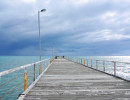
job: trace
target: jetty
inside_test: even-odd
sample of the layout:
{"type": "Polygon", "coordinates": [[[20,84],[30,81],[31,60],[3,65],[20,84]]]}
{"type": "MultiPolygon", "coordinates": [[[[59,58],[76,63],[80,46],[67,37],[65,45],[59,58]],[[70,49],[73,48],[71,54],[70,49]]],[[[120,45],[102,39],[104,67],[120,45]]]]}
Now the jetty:
{"type": "Polygon", "coordinates": [[[76,63],[67,59],[61,58],[63,57],[58,57],[58,58],[53,60],[53,61],[47,69],[39,75],[38,79],[35,80],[33,84],[22,93],[18,100],[130,100],[130,82],[111,75],[105,73],[89,67],[87,65],[83,65],[78,63],[76,63]]]}

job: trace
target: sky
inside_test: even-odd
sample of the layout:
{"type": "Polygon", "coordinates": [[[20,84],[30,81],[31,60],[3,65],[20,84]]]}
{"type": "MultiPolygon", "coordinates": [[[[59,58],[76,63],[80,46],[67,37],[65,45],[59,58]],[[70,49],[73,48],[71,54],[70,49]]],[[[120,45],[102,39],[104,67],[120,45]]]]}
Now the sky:
{"type": "Polygon", "coordinates": [[[46,9],[46,12],[40,12],[41,37],[41,41],[42,55],[47,56],[52,55],[52,46],[54,49],[54,55],[63,56],[61,55],[70,56],[130,56],[130,0],[0,0],[0,56],[35,56],[39,55],[38,19],[38,12],[42,9],[46,9]]]}

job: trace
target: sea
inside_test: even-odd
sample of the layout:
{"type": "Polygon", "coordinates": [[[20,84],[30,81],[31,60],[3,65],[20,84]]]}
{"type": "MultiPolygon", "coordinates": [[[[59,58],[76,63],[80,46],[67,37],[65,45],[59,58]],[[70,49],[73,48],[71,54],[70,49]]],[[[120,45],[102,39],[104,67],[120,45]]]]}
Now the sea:
{"type": "MultiPolygon", "coordinates": [[[[85,64],[87,64],[87,61],[86,61],[88,58],[88,66],[91,67],[91,58],[92,60],[92,64],[93,68],[96,68],[97,64],[96,62],[98,59],[98,69],[102,71],[103,69],[103,61],[105,61],[105,71],[108,73],[114,74],[114,63],[111,61],[115,61],[116,63],[116,73],[118,76],[123,78],[127,80],[130,80],[130,56],[71,56],[71,58],[75,59],[75,61],[82,58],[82,64],[84,64],[84,58],[85,60],[85,64]]],[[[19,94],[21,94],[24,90],[24,86],[23,82],[24,78],[24,69],[23,69],[11,73],[7,75],[1,76],[0,79],[0,99],[3,100],[17,100],[19,94]],[[8,84],[3,84],[6,83],[9,82],[8,84]]],[[[28,64],[30,64],[39,61],[39,56],[0,56],[0,72],[14,68],[28,64]]],[[[32,66],[28,68],[27,67],[28,75],[27,73],[28,77],[27,88],[33,81],[33,66],[32,66]]],[[[39,73],[38,65],[36,65],[36,77],[38,77],[39,73]]],[[[42,60],[46,59],[51,58],[51,56],[42,56],[42,60]]],[[[43,64],[42,65],[42,71],[46,69],[47,65],[43,64]]]]}

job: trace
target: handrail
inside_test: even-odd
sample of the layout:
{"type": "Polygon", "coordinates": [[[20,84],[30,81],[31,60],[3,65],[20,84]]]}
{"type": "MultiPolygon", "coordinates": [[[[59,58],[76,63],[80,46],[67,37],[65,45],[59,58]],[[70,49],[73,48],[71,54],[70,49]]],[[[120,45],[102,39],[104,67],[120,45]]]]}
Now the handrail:
{"type": "MultiPolygon", "coordinates": [[[[112,62],[116,62],[121,63],[130,64],[130,62],[125,62],[115,61],[103,60],[92,59],[88,59],[89,60],[95,60],[99,61],[112,62]]],[[[83,59],[87,59],[87,58],[81,58],[83,59]]]]}
{"type": "MultiPolygon", "coordinates": [[[[11,79],[4,83],[0,85],[0,89],[1,88],[6,85],[15,80],[18,79],[18,78],[23,76],[24,78],[22,82],[18,84],[7,92],[5,90],[5,94],[1,96],[0,94],[0,99],[2,99],[3,98],[15,89],[20,85],[23,83],[24,83],[24,92],[27,88],[27,77],[30,77],[26,75],[28,74],[26,73],[30,72],[30,71],[31,70],[26,68],[30,67],[28,68],[32,67],[33,68],[32,72],[33,70],[33,76],[32,74],[33,78],[33,81],[35,81],[35,80],[38,76],[36,76],[36,74],[36,73],[39,69],[39,74],[37,74],[37,75],[39,75],[40,77],[41,73],[42,69],[41,71],[41,66],[40,64],[37,71],[36,68],[36,64],[38,64],[42,62],[45,64],[42,66],[46,66],[45,67],[50,65],[48,64],[51,64],[54,59],[55,58],[49,58],[44,60],[39,61],[29,64],[24,65],[22,66],[7,70],[0,72],[0,77],[8,74],[22,69],[25,69],[22,75],[20,75],[12,79],[11,79]],[[26,70],[30,70],[28,71],[26,70]]],[[[44,68],[43,72],[45,70],[44,68]]]]}
{"type": "MultiPolygon", "coordinates": [[[[113,61],[103,60],[91,59],[83,58],[79,57],[81,58],[77,57],[64,57],[67,59],[72,61],[76,63],[78,63],[91,68],[97,70],[108,74],[122,79],[128,81],[130,81],[130,77],[129,76],[127,80],[126,77],[119,74],[118,71],[118,68],[123,65],[124,67],[126,63],[127,64],[130,65],[130,63],[128,62],[113,61]],[[109,68],[110,68],[114,69],[110,71],[111,70],[105,70],[109,68]],[[120,65],[118,64],[123,63],[120,65]],[[118,73],[118,75],[116,74],[118,73]]],[[[125,73],[124,71],[123,73],[125,73]]]]}
{"type": "MultiPolygon", "coordinates": [[[[113,61],[109,60],[111,61],[107,60],[99,60],[97,61],[101,61],[110,62],[116,62],[121,63],[130,64],[130,62],[125,62],[117,61],[113,61]]],[[[96,59],[93,59],[83,58],[82,59],[94,60],[98,60],[96,59]]],[[[79,59],[81,59],[80,57],[79,59]]],[[[72,58],[73,58],[73,57],[72,56],[72,58]]],[[[76,58],[77,58],[77,57],[76,56],[76,58]]]]}
{"type": "Polygon", "coordinates": [[[13,72],[18,70],[26,68],[35,64],[37,64],[44,61],[49,60],[50,59],[47,59],[33,63],[25,65],[11,69],[4,71],[0,72],[0,76],[4,76],[5,75],[13,72]]]}

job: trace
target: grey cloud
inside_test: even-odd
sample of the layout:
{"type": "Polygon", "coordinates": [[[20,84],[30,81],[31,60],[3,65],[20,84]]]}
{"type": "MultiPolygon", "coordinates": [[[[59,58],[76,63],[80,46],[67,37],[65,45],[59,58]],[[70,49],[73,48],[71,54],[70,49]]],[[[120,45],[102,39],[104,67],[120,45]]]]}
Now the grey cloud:
{"type": "MultiPolygon", "coordinates": [[[[6,0],[2,1],[0,1],[0,9],[1,7],[0,17],[1,21],[0,26],[0,33],[2,37],[2,40],[6,41],[15,42],[25,39],[29,39],[32,37],[37,37],[38,32],[37,17],[37,11],[43,8],[45,8],[48,10],[45,12],[40,14],[41,22],[41,34],[43,38],[46,35],[52,35],[59,34],[64,36],[59,40],[67,44],[71,45],[75,46],[74,42],[78,43],[81,45],[86,43],[86,42],[91,44],[92,43],[111,40],[115,40],[116,41],[129,39],[130,35],[129,34],[130,30],[129,29],[130,13],[129,15],[130,9],[130,4],[129,0],[111,0],[113,1],[107,0],[84,0],[84,2],[81,0],[54,0],[31,0],[27,0],[26,2],[23,0],[14,0],[12,1],[6,0]],[[104,29],[105,30],[110,30],[109,33],[105,33],[104,29]]],[[[66,53],[70,54],[70,52],[66,51],[66,53]]],[[[65,53],[65,50],[60,50],[65,53]]],[[[27,49],[23,49],[24,52],[27,49]]]]}

